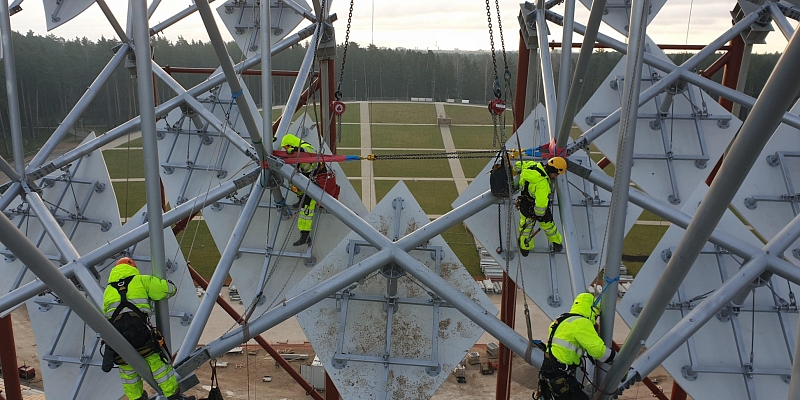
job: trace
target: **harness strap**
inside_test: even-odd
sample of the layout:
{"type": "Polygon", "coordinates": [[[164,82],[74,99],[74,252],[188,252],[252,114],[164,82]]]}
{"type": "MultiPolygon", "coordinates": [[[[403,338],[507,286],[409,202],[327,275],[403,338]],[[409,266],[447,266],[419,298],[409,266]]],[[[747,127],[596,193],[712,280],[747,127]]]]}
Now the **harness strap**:
{"type": "MultiPolygon", "coordinates": [[[[547,351],[552,358],[556,358],[552,353],[552,345],[554,338],[556,332],[561,323],[571,317],[575,316],[582,317],[580,314],[572,313],[565,313],[558,317],[552,327],[548,341],[547,346],[547,351]]],[[[562,343],[557,343],[560,345],[562,343]]]]}
{"type": "Polygon", "coordinates": [[[147,316],[135,305],[128,300],[127,297],[128,286],[134,277],[134,275],[117,281],[109,283],[113,287],[119,292],[121,299],[118,306],[109,319],[110,321],[114,321],[125,308],[128,308],[144,321],[148,321],[147,316]]]}

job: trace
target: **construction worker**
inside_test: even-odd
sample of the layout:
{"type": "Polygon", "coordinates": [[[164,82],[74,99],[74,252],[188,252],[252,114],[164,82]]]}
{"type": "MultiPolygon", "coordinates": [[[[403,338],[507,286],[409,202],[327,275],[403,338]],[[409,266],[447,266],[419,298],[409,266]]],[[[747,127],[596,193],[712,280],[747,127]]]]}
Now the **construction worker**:
{"type": "MultiPolygon", "coordinates": [[[[312,199],[301,191],[297,190],[298,201],[293,207],[297,208],[302,207],[298,217],[297,227],[301,235],[299,239],[292,246],[299,246],[311,244],[310,232],[312,227],[316,201],[312,199]]],[[[315,154],[316,150],[312,145],[302,140],[298,137],[292,134],[287,133],[281,140],[281,146],[289,155],[296,151],[315,154]]],[[[320,162],[314,162],[310,163],[301,163],[297,164],[298,171],[314,182],[314,176],[325,171],[324,163],[320,162]]]]}
{"type": "Polygon", "coordinates": [[[595,320],[599,314],[599,309],[594,306],[594,297],[589,293],[582,293],[577,296],[569,313],[563,314],[552,323],[549,328],[549,339],[546,347],[544,359],[540,373],[540,399],[549,399],[548,394],[555,400],[589,400],[588,395],[584,393],[582,385],[575,376],[575,372],[581,361],[581,357],[585,352],[594,362],[598,361],[608,364],[612,363],[616,354],[614,350],[607,347],[595,330],[595,320]]]}
{"type": "MultiPolygon", "coordinates": [[[[163,338],[150,324],[148,315],[152,310],[150,302],[169,298],[177,294],[177,287],[170,282],[150,275],[141,275],[134,260],[125,256],[117,261],[109,276],[109,282],[104,293],[103,312],[114,326],[142,356],[149,366],[154,378],[168,400],[184,399],[195,400],[195,396],[187,397],[181,395],[168,353],[163,345],[163,338]]],[[[125,395],[131,400],[147,400],[147,394],[143,389],[143,382],[137,372],[118,356],[115,361],[118,365],[125,395]]],[[[114,350],[106,348],[106,352],[114,350]]]]}
{"type": "Polygon", "coordinates": [[[559,175],[565,173],[567,167],[566,160],[561,157],[553,157],[545,162],[527,161],[519,161],[515,162],[515,168],[519,173],[519,186],[521,190],[517,205],[520,211],[519,232],[519,240],[520,252],[522,256],[527,256],[534,246],[533,229],[535,222],[538,221],[548,240],[552,245],[553,251],[558,252],[562,250],[562,237],[557,231],[550,206],[551,184],[551,179],[555,179],[559,175]]]}

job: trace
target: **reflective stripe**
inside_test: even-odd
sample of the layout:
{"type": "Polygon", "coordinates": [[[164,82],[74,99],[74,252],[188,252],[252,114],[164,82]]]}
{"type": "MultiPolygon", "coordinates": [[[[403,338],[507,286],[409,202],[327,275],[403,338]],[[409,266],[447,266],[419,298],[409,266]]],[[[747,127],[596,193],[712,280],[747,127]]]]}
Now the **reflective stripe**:
{"type": "Polygon", "coordinates": [[[122,378],[122,376],[121,375],[121,380],[123,384],[135,384],[141,381],[141,379],[138,375],[134,378],[122,378]]]}
{"type": "Polygon", "coordinates": [[[156,376],[163,373],[167,371],[168,367],[167,363],[166,365],[165,363],[162,367],[157,370],[152,372],[154,376],[156,376]]]}
{"type": "Polygon", "coordinates": [[[552,343],[560,346],[564,348],[577,353],[579,350],[579,348],[571,343],[562,339],[557,338],[553,338],[552,343]]]}
{"type": "Polygon", "coordinates": [[[543,215],[547,209],[547,207],[542,208],[540,207],[535,207],[534,205],[534,212],[538,215],[543,215]]]}
{"type": "Polygon", "coordinates": [[[174,376],[174,371],[172,370],[170,370],[166,375],[160,378],[156,378],[156,381],[159,385],[167,381],[174,376]]]}

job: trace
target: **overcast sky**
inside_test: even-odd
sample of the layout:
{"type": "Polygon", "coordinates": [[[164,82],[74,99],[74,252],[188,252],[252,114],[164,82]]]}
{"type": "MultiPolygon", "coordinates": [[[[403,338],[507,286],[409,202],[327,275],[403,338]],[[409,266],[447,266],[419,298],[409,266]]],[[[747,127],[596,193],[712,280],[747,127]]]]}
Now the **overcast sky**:
{"type": "MultiPolygon", "coordinates": [[[[372,43],[380,47],[419,49],[466,50],[488,50],[490,44],[487,24],[485,3],[477,0],[376,0],[356,0],[350,39],[362,45],[372,43]]],[[[693,2],[693,0],[670,0],[660,11],[648,28],[648,33],[656,42],[666,44],[706,44],[717,37],[731,26],[730,12],[736,2],[729,0],[710,0],[693,2]]],[[[109,39],[115,35],[96,3],[80,16],[48,33],[69,39],[83,36],[95,41],[102,35],[109,39]]],[[[27,0],[22,5],[24,10],[11,18],[13,30],[24,33],[31,30],[40,35],[47,35],[42,0],[27,0]]],[[[516,50],[518,45],[518,15],[520,1],[500,0],[501,11],[507,50],[516,50]]],[[[188,40],[209,40],[198,14],[195,14],[165,31],[163,35],[172,40],[181,35],[188,40]]],[[[164,0],[151,19],[151,26],[191,4],[191,0],[164,0]]],[[[349,1],[335,0],[332,8],[339,18],[335,25],[337,29],[337,42],[343,42],[347,18],[349,1]]],[[[754,52],[782,52],[787,42],[778,30],[768,35],[768,44],[754,46],[754,52]]],[[[124,27],[127,2],[123,0],[106,0],[124,27]]],[[[576,7],[576,21],[586,25],[589,12],[579,1],[576,7]]],[[[493,0],[492,9],[496,48],[501,48],[493,0]]],[[[561,41],[561,29],[550,23],[551,40],[561,41]]],[[[622,40],[621,36],[607,26],[600,31],[622,40]]],[[[218,0],[210,5],[216,10],[225,0],[218,0]]],[[[220,22],[225,39],[231,39],[230,35],[220,22]]],[[[552,9],[563,15],[563,4],[552,9]]],[[[583,38],[577,34],[572,41],[579,42],[583,38]]],[[[608,0],[609,5],[621,0],[608,0]]],[[[305,0],[295,0],[301,4],[305,0]]]]}

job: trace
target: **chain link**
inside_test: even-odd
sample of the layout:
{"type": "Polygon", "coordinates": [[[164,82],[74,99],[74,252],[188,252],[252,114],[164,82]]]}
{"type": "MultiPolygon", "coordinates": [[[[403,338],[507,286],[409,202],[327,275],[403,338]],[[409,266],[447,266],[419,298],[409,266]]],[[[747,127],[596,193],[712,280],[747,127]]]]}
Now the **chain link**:
{"type": "MultiPolygon", "coordinates": [[[[346,31],[346,35],[343,47],[344,47],[343,51],[342,62],[340,70],[339,83],[338,81],[337,89],[335,93],[335,97],[338,102],[342,97],[341,87],[342,85],[346,62],[347,51],[349,46],[349,38],[351,29],[351,25],[353,12],[354,0],[350,0],[348,19],[346,31]]],[[[341,133],[341,121],[339,121],[339,133],[341,133]]],[[[339,140],[341,140],[341,135],[339,135],[339,140]]]]}
{"type": "Polygon", "coordinates": [[[495,80],[497,80],[497,64],[495,52],[495,47],[494,43],[492,22],[491,15],[491,10],[490,1],[486,0],[487,19],[488,23],[489,35],[490,39],[491,51],[493,65],[495,80]]]}

